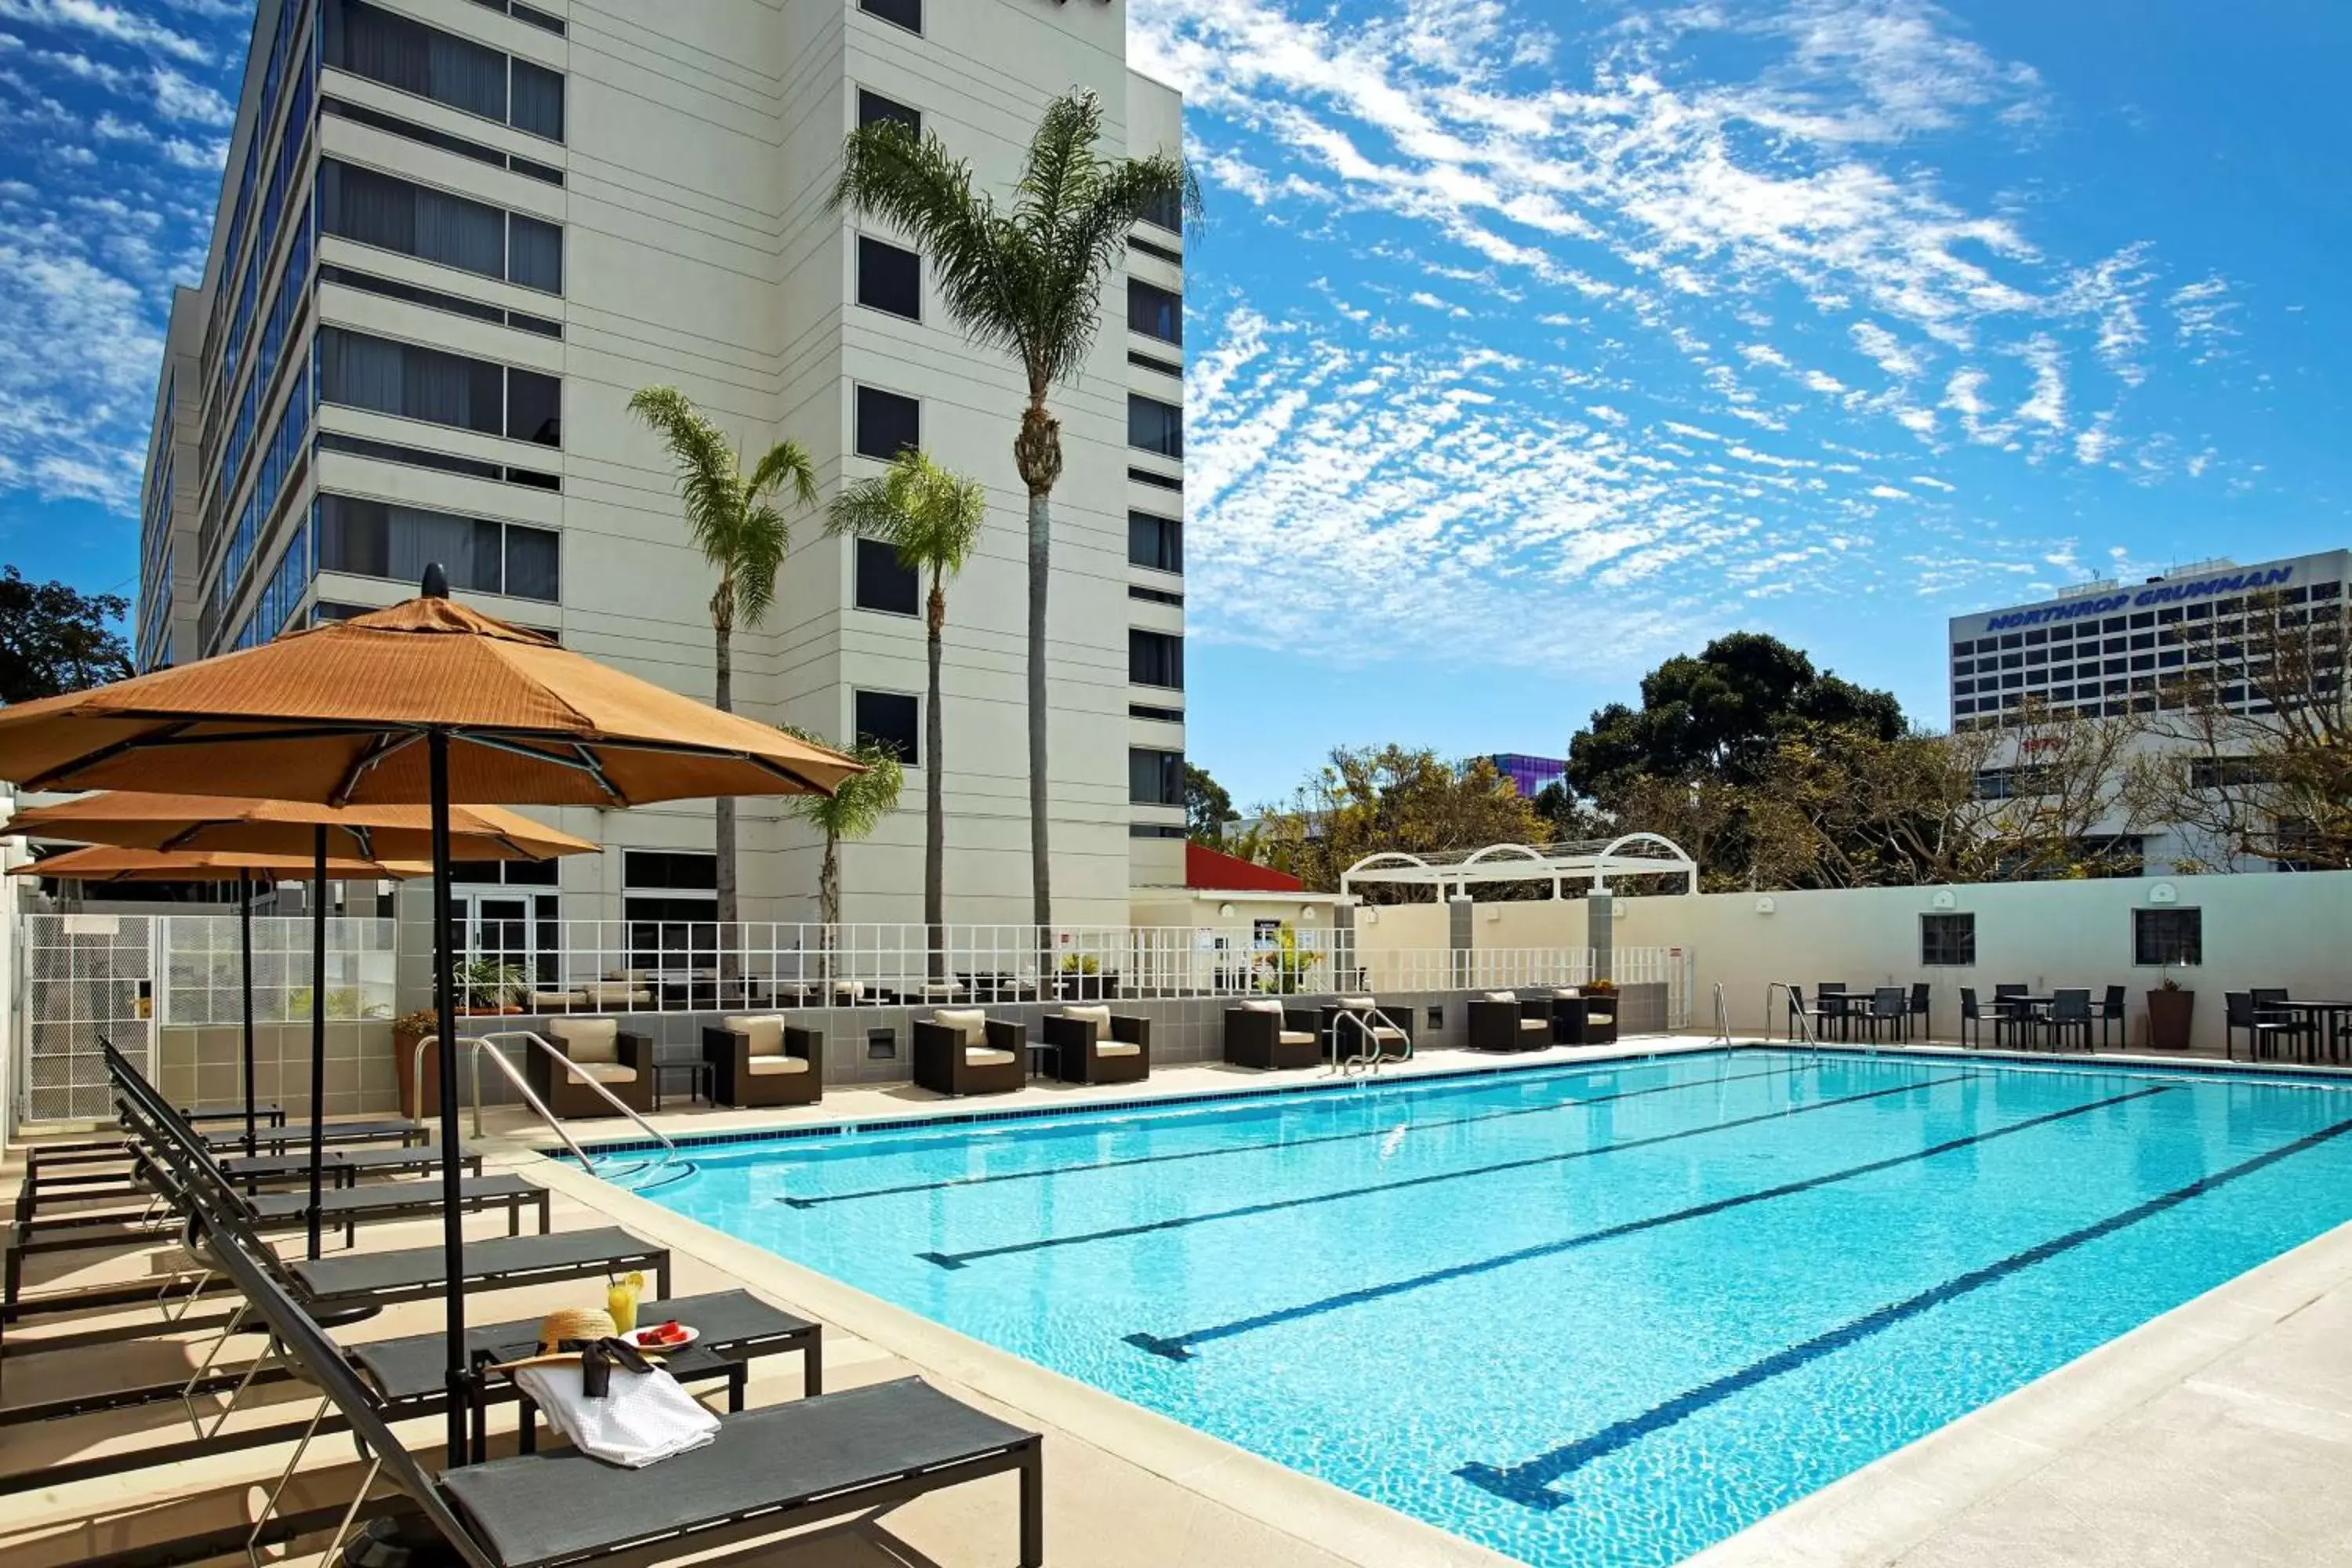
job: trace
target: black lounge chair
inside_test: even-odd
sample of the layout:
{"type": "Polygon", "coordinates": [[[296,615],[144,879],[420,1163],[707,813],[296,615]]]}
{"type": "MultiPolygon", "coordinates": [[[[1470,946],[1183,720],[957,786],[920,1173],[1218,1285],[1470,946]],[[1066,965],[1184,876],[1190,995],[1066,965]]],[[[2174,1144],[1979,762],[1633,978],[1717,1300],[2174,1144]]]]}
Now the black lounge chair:
{"type": "MultiPolygon", "coordinates": [[[[366,1121],[330,1121],[322,1123],[321,1143],[328,1146],[396,1144],[406,1147],[425,1142],[429,1131],[421,1122],[405,1118],[366,1121]]],[[[257,1151],[282,1152],[309,1146],[310,1131],[307,1125],[296,1127],[258,1128],[253,1142],[257,1151]]],[[[219,1152],[243,1149],[247,1141],[241,1129],[202,1133],[206,1146],[219,1152]]]]}
{"type": "MultiPolygon", "coordinates": [[[[422,1147],[326,1149],[322,1170],[340,1185],[350,1185],[362,1174],[434,1173],[441,1169],[442,1158],[437,1149],[422,1147]]],[[[308,1152],[222,1158],[219,1163],[224,1177],[247,1188],[308,1179],[310,1163],[308,1152]]],[[[460,1162],[470,1174],[479,1175],[482,1157],[474,1151],[461,1151],[460,1162]]]]}
{"type": "Polygon", "coordinates": [[[1473,1050],[1511,1052],[1546,1048],[1552,1043],[1551,998],[1522,999],[1512,993],[1491,993],[1467,1002],[1467,1046],[1473,1050]]]}
{"type": "Polygon", "coordinates": [[[1128,1083],[1147,1080],[1150,1070],[1150,1020],[1145,1017],[1110,1014],[1106,1006],[1100,1016],[1072,1016],[1067,1012],[1045,1015],[1041,1023],[1042,1038],[1054,1048],[1054,1076],[1061,1081],[1084,1084],[1128,1083]]]}
{"type": "Polygon", "coordinates": [[[1247,1003],[1224,1010],[1223,1057],[1227,1063],[1258,1070],[1293,1070],[1315,1068],[1322,1063],[1317,1013],[1285,1008],[1270,1001],[1263,1005],[1247,1003]]]}
{"type": "MultiPolygon", "coordinates": [[[[268,1329],[279,1352],[324,1394],[320,1410],[335,1409],[370,1458],[361,1500],[381,1476],[405,1497],[469,1568],[551,1568],[688,1538],[714,1547],[732,1526],[764,1534],[825,1519],[874,1512],[949,1487],[1009,1472],[1020,1476],[1020,1564],[1040,1568],[1044,1558],[1042,1441],[1038,1436],[987,1415],[911,1378],[724,1416],[713,1443],[642,1469],[622,1469],[572,1450],[517,1456],[429,1472],[404,1448],[347,1359],[243,1245],[230,1237],[218,1248],[222,1266],[268,1329]]],[[[341,1543],[340,1531],[325,1554],[331,1561],[341,1543]]]]}
{"type": "Polygon", "coordinates": [[[1318,1010],[1318,1029],[1327,1049],[1338,1060],[1375,1054],[1382,1060],[1404,1060],[1412,1055],[1411,1009],[1386,1010],[1370,994],[1351,994],[1326,1004],[1318,1010]]]}
{"type": "Polygon", "coordinates": [[[911,1075],[915,1085],[948,1096],[964,1096],[1017,1091],[1026,1086],[1026,1031],[1019,1022],[985,1018],[980,1044],[955,1023],[941,1024],[935,1019],[916,1021],[912,1026],[911,1075]]]}
{"type": "Polygon", "coordinates": [[[719,1026],[706,1026],[702,1032],[702,1055],[711,1070],[711,1094],[717,1103],[738,1108],[766,1107],[819,1103],[823,1089],[824,1037],[821,1030],[780,1023],[773,1041],[756,1037],[751,1029],[732,1027],[734,1024],[751,1025],[758,1019],[724,1019],[719,1026]]]}

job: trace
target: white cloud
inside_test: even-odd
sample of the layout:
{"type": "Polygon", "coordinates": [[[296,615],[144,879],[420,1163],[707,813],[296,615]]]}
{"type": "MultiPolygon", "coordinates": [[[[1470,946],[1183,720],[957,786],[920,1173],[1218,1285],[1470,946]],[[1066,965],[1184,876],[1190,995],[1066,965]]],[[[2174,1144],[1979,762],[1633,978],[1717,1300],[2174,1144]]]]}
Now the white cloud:
{"type": "Polygon", "coordinates": [[[146,48],[185,61],[203,63],[210,61],[212,52],[197,41],[135,12],[97,0],[0,0],[0,18],[40,27],[87,32],[124,45],[146,48]]]}
{"type": "Polygon", "coordinates": [[[2202,365],[2219,358],[2226,352],[2225,340],[2236,335],[2236,325],[2230,320],[2239,308],[2227,281],[2216,274],[2175,290],[2166,300],[2175,321],[2177,343],[2191,353],[2193,363],[2202,365]]]}
{"type": "Polygon", "coordinates": [[[173,69],[159,67],[150,73],[155,108],[166,118],[211,127],[227,127],[235,121],[235,109],[221,93],[189,79],[173,69]]]}

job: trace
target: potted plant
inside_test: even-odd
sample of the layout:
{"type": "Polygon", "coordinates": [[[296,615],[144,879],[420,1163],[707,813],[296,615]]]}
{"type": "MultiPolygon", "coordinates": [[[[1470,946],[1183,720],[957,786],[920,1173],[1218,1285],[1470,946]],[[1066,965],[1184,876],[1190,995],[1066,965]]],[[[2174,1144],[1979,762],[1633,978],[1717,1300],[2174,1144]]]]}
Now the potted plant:
{"type": "Polygon", "coordinates": [[[1591,981],[1581,988],[1586,1008],[1583,1043],[1589,1045],[1616,1044],[1618,1037],[1617,1004],[1617,987],[1612,980],[1604,977],[1591,981]]]}
{"type": "Polygon", "coordinates": [[[468,1014],[509,1015],[520,1011],[515,1003],[529,986],[529,976],[520,966],[486,956],[467,963],[457,973],[460,1011],[468,1014]]]}
{"type": "MultiPolygon", "coordinates": [[[[422,1114],[416,1091],[415,1060],[424,1040],[436,1032],[437,1021],[433,1009],[417,1009],[393,1021],[397,1092],[403,1115],[415,1120],[422,1114]]],[[[427,1110],[437,1105],[438,1076],[434,1060],[427,1060],[421,1104],[427,1110]]]]}
{"type": "Polygon", "coordinates": [[[2185,1050],[2189,1047],[2194,993],[2182,987],[2168,972],[2146,996],[2150,1025],[2149,1042],[2153,1049],[2185,1050]]]}

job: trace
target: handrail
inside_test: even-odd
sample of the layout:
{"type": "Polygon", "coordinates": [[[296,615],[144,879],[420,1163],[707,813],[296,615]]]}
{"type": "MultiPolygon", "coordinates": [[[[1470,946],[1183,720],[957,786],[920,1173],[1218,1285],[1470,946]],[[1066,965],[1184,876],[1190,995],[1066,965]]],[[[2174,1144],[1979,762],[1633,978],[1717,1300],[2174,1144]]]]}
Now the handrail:
{"type": "Polygon", "coordinates": [[[1709,1044],[1732,1045],[1732,1035],[1728,1020],[1727,1008],[1723,984],[1719,981],[1713,985],[1713,999],[1717,1030],[1709,1044]]]}
{"type": "MultiPolygon", "coordinates": [[[[585,1084],[664,1150],[663,1157],[653,1163],[656,1169],[676,1163],[679,1156],[674,1143],[556,1047],[531,1030],[505,1030],[477,1037],[459,1037],[457,1043],[468,1049],[471,1084],[473,1135],[483,1135],[480,1062],[485,1047],[510,1085],[588,1172],[595,1173],[595,1163],[530,1086],[524,1076],[497,1046],[503,1039],[520,1039],[546,1052],[578,1081],[585,1084]]],[[[413,1065],[412,1103],[422,1109],[423,1071],[428,1049],[437,1054],[437,1036],[425,1037],[413,1065]]]]}
{"type": "Polygon", "coordinates": [[[1405,1052],[1401,1060],[1412,1060],[1415,1050],[1412,1032],[1400,1025],[1383,1009],[1374,1006],[1361,1009],[1341,1008],[1335,1010],[1332,1026],[1333,1060],[1328,1070],[1347,1077],[1360,1067],[1376,1076],[1386,1058],[1376,1030],[1381,1026],[1393,1030],[1404,1037],[1405,1052]],[[1337,1055],[1339,1024],[1344,1019],[1356,1022],[1367,1047],[1342,1060],[1337,1055]]]}
{"type": "Polygon", "coordinates": [[[1790,1030],[1790,1039],[1793,1042],[1801,1032],[1808,1046],[1818,1051],[1820,1044],[1811,1024],[1800,1001],[1801,990],[1795,984],[1774,981],[1768,984],[1766,1016],[1766,1037],[1769,1041],[1774,1028],[1772,1015],[1774,994],[1786,991],[1790,997],[1790,1013],[1797,1021],[1797,1028],[1790,1030]]]}

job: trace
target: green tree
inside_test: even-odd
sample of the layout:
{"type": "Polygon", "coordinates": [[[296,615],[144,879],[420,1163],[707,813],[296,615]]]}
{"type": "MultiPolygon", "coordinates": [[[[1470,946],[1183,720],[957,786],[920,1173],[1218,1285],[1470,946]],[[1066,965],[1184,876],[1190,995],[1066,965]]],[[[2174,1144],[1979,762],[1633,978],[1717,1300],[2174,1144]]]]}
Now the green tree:
{"type": "Polygon", "coordinates": [[[1019,362],[1028,390],[1013,453],[1028,496],[1028,735],[1034,920],[1043,937],[1052,920],[1048,823],[1046,641],[1052,493],[1064,468],[1058,425],[1047,404],[1052,388],[1075,380],[1100,329],[1102,281],[1124,266],[1128,232],[1143,215],[1175,200],[1198,214],[1198,186],[1178,155],[1164,153],[1139,159],[1100,155],[1104,108],[1092,92],[1073,92],[1049,104],[1030,144],[1008,207],[974,190],[971,164],[951,155],[942,139],[885,119],[849,133],[832,205],[893,222],[928,255],[947,310],[975,343],[1005,351],[1019,362]]]}
{"type": "Polygon", "coordinates": [[[1422,852],[1476,849],[1496,842],[1537,843],[1549,837],[1532,806],[1486,757],[1456,765],[1431,750],[1391,746],[1334,750],[1327,764],[1301,784],[1286,805],[1264,809],[1255,845],[1255,858],[1300,878],[1314,890],[1337,891],[1340,876],[1365,855],[1386,850],[1422,852]]]}
{"type": "Polygon", "coordinates": [[[788,725],[781,728],[798,740],[840,751],[859,763],[865,771],[847,777],[832,795],[813,793],[787,797],[790,811],[823,834],[824,848],[819,884],[819,911],[829,948],[841,917],[840,844],[867,837],[898,805],[904,782],[903,769],[894,750],[863,739],[851,747],[839,747],[809,731],[788,725]]]}
{"type": "Polygon", "coordinates": [[[929,579],[927,615],[928,678],[925,739],[926,799],[925,907],[929,979],[944,980],[944,755],[941,676],[943,630],[947,618],[946,580],[959,574],[974,550],[986,517],[986,497],[982,486],[937,466],[920,451],[909,450],[893,459],[886,475],[852,485],[832,504],[827,521],[828,533],[872,538],[890,545],[904,566],[929,579]]]}
{"type": "Polygon", "coordinates": [[[86,689],[129,677],[132,672],[131,654],[122,637],[111,628],[129,613],[127,599],[113,594],[84,595],[58,580],[37,584],[25,579],[14,565],[0,575],[0,702],[13,704],[86,689]]]}
{"type": "Polygon", "coordinates": [[[1204,769],[1188,761],[1183,767],[1187,834],[1194,841],[1214,847],[1223,846],[1225,824],[1237,820],[1230,794],[1204,769]]]}
{"type": "MultiPolygon", "coordinates": [[[[674,386],[649,386],[634,394],[627,406],[660,437],[672,458],[689,536],[719,576],[709,606],[716,644],[716,707],[732,712],[731,637],[736,626],[758,626],[772,603],[775,582],[790,546],[790,524],[772,499],[786,488],[801,506],[816,502],[814,467],[805,448],[789,439],[773,445],[746,476],[739,452],[711,420],[674,386]]],[[[723,927],[740,919],[735,801],[723,795],[715,802],[716,917],[723,927]]]]}

